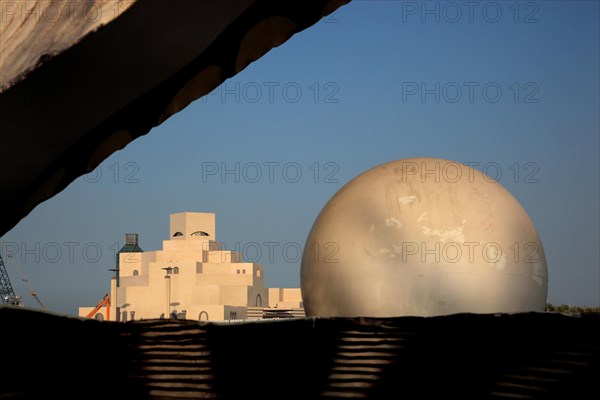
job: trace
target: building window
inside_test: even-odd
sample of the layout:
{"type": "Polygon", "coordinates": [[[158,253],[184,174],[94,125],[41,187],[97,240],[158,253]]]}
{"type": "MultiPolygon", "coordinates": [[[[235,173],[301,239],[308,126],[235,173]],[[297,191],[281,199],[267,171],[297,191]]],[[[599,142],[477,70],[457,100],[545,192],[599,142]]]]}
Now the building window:
{"type": "Polygon", "coordinates": [[[240,270],[238,269],[236,273],[239,274],[240,274],[240,270]]]}
{"type": "Polygon", "coordinates": [[[256,301],[255,306],[258,307],[262,307],[262,299],[260,294],[258,294],[256,298],[256,301]]]}
{"type": "Polygon", "coordinates": [[[126,322],[127,320],[127,313],[126,311],[122,311],[121,316],[122,314],[121,321],[126,322]]]}
{"type": "Polygon", "coordinates": [[[191,234],[191,236],[210,236],[207,232],[201,231],[196,231],[191,234]]]}
{"type": "Polygon", "coordinates": [[[244,268],[242,271],[243,274],[246,274],[246,270],[244,268]]]}
{"type": "Polygon", "coordinates": [[[172,271],[173,271],[173,274],[179,274],[179,267],[174,267],[172,271]]]}
{"type": "Polygon", "coordinates": [[[135,320],[135,311],[130,311],[130,318],[132,321],[135,320]]]}
{"type": "Polygon", "coordinates": [[[178,237],[183,236],[183,233],[178,231],[179,232],[175,232],[173,236],[174,237],[178,237]]]}
{"type": "Polygon", "coordinates": [[[136,269],[137,270],[133,270],[133,276],[138,276],[139,275],[139,271],[136,269]]]}
{"type": "Polygon", "coordinates": [[[201,311],[199,314],[199,318],[198,316],[199,321],[208,321],[209,319],[208,313],[205,311],[201,311]]]}
{"type": "Polygon", "coordinates": [[[256,273],[257,277],[260,277],[261,275],[261,270],[259,269],[257,269],[256,273]]]}
{"type": "Polygon", "coordinates": [[[103,321],[104,319],[104,318],[103,314],[99,313],[97,313],[94,317],[95,319],[99,321],[103,321]]]}

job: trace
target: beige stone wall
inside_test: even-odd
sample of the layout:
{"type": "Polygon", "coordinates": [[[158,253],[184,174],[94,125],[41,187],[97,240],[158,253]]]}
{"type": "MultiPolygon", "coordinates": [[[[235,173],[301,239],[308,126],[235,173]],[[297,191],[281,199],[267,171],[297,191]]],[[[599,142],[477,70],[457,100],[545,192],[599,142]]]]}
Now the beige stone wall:
{"type": "Polygon", "coordinates": [[[219,300],[220,304],[228,305],[241,306],[246,306],[248,302],[248,297],[247,286],[243,285],[235,286],[228,285],[226,286],[220,286],[220,296],[219,300]]]}
{"type": "Polygon", "coordinates": [[[276,307],[279,308],[303,308],[302,297],[300,288],[268,288],[269,297],[269,301],[268,306],[272,308],[276,307]]]}
{"type": "Polygon", "coordinates": [[[214,239],[216,236],[215,214],[211,213],[201,213],[183,212],[170,215],[170,238],[177,240],[191,237],[198,238],[209,238],[214,239]],[[208,236],[191,236],[198,232],[204,232],[208,234],[208,236]],[[181,232],[182,236],[175,236],[177,232],[181,232]]]}
{"type": "Polygon", "coordinates": [[[80,317],[84,317],[96,307],[79,307],[78,310],[78,316],[80,317]]]}
{"type": "Polygon", "coordinates": [[[242,262],[241,254],[237,251],[223,250],[216,250],[211,248],[210,250],[206,251],[206,255],[205,262],[212,263],[238,263],[242,262]]]}
{"type": "Polygon", "coordinates": [[[120,285],[123,286],[148,286],[149,279],[149,275],[139,275],[135,276],[121,276],[120,281],[120,285]]]}
{"type": "Polygon", "coordinates": [[[233,320],[246,319],[246,307],[244,307],[224,306],[224,320],[233,320]]]}
{"type": "Polygon", "coordinates": [[[300,303],[302,302],[302,298],[301,289],[299,288],[282,288],[283,296],[283,301],[286,302],[291,302],[300,303]]]}
{"type": "Polygon", "coordinates": [[[154,251],[151,251],[147,252],[143,252],[142,254],[141,265],[142,263],[140,274],[143,275],[149,275],[149,264],[156,261],[156,252],[154,251]]]}
{"type": "Polygon", "coordinates": [[[254,307],[268,307],[269,303],[269,293],[268,289],[261,286],[247,286],[247,306],[254,307]]]}
{"type": "Polygon", "coordinates": [[[186,318],[190,320],[208,321],[209,320],[221,320],[225,319],[225,305],[195,305],[188,308],[186,314],[186,318]]]}
{"type": "Polygon", "coordinates": [[[120,253],[119,256],[119,260],[120,276],[134,276],[133,270],[137,271],[138,274],[142,272],[142,253],[120,253]]]}
{"type": "Polygon", "coordinates": [[[167,240],[163,240],[162,245],[163,251],[168,253],[168,256],[172,256],[176,252],[183,252],[179,255],[183,256],[205,252],[210,253],[219,251],[221,248],[221,244],[206,237],[180,237],[178,238],[171,238],[167,240]]]}

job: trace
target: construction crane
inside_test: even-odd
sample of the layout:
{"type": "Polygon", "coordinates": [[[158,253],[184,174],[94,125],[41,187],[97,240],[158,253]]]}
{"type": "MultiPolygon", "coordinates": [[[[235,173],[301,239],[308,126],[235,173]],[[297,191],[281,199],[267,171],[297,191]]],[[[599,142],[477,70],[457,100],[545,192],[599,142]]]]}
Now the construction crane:
{"type": "MultiPolygon", "coordinates": [[[[35,290],[33,290],[27,279],[24,276],[20,267],[18,263],[13,260],[13,265],[15,266],[15,270],[19,276],[19,277],[27,289],[29,293],[36,301],[39,305],[42,311],[46,311],[47,310],[43,303],[42,303],[35,290]]],[[[11,254],[7,257],[12,259],[12,258],[11,254]]]]}
{"type": "MultiPolygon", "coordinates": [[[[16,295],[10,281],[10,279],[4,262],[0,254],[0,294],[2,297],[2,303],[17,306],[23,306],[21,297],[16,295]]],[[[27,279],[23,275],[22,270],[18,267],[18,263],[14,263],[15,269],[21,280],[26,287],[29,293],[36,301],[39,305],[42,311],[46,311],[46,308],[38,296],[36,291],[32,289],[27,279]]],[[[7,256],[12,259],[11,255],[7,256]]]]}
{"type": "Polygon", "coordinates": [[[0,254],[0,291],[1,303],[16,306],[22,306],[21,298],[17,296],[14,291],[7,271],[3,260],[0,254]]]}
{"type": "Polygon", "coordinates": [[[107,293],[103,298],[96,306],[95,308],[86,315],[86,318],[93,318],[98,311],[104,306],[105,306],[105,320],[110,320],[110,308],[111,306],[110,295],[107,293]]]}

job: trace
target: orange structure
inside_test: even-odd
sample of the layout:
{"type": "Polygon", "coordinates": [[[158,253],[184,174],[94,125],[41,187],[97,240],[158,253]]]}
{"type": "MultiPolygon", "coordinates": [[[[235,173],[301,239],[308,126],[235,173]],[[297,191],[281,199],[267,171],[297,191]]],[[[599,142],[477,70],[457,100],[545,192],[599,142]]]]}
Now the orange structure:
{"type": "Polygon", "coordinates": [[[103,298],[96,306],[95,308],[86,315],[86,318],[93,318],[103,306],[105,306],[106,312],[105,316],[105,320],[110,320],[110,305],[111,307],[110,295],[107,293],[103,298]]]}

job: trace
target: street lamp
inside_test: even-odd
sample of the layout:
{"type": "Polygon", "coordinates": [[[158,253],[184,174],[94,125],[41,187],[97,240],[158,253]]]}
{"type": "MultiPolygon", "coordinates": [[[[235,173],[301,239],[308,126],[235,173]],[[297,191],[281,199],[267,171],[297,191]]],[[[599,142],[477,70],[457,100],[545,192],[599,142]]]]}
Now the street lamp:
{"type": "Polygon", "coordinates": [[[171,288],[170,275],[173,268],[171,267],[160,268],[165,271],[165,279],[166,301],[166,314],[165,318],[168,319],[170,318],[171,306],[170,307],[171,299],[171,288]]]}

